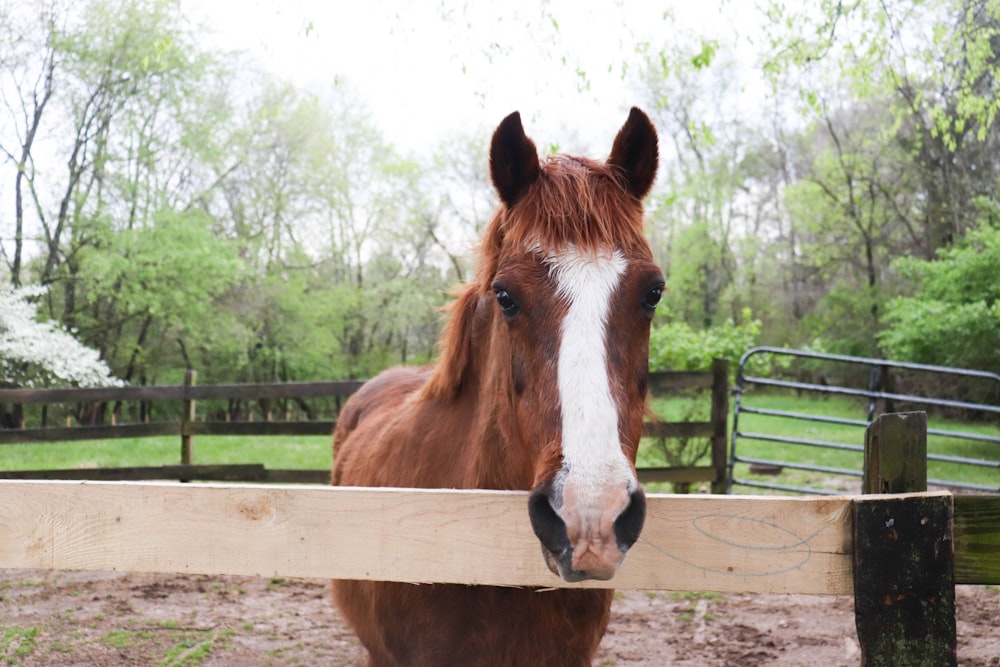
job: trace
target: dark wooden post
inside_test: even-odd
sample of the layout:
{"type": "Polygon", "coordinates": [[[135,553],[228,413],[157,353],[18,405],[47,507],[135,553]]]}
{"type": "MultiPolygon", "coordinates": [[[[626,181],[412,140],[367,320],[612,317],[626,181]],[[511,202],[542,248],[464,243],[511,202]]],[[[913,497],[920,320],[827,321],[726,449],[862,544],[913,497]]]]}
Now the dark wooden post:
{"type": "MultiPolygon", "coordinates": [[[[957,643],[954,596],[954,512],[951,495],[861,499],[853,504],[855,617],[861,651],[861,667],[891,667],[902,665],[945,667],[957,665],[957,643]]],[[[926,490],[926,413],[883,414],[867,428],[865,447],[864,492],[903,493],[926,490]]]]}
{"type": "Polygon", "coordinates": [[[884,414],[868,426],[865,437],[863,493],[898,493],[927,491],[927,423],[926,412],[917,412],[884,414]]]}
{"type": "MultiPolygon", "coordinates": [[[[192,458],[193,438],[191,426],[196,416],[196,404],[195,400],[191,398],[189,393],[185,390],[185,397],[182,403],[181,446],[181,451],[180,462],[182,466],[190,466],[192,463],[192,458]]],[[[185,372],[184,381],[185,389],[195,386],[197,381],[197,371],[189,369],[185,372]]],[[[183,479],[180,481],[189,481],[183,479]]]]}
{"type": "Polygon", "coordinates": [[[712,466],[715,472],[715,479],[712,484],[712,493],[725,493],[728,487],[727,478],[728,464],[727,445],[728,441],[729,385],[729,361],[722,359],[714,359],[711,366],[711,371],[713,378],[710,420],[712,424],[711,447],[712,466]]]}

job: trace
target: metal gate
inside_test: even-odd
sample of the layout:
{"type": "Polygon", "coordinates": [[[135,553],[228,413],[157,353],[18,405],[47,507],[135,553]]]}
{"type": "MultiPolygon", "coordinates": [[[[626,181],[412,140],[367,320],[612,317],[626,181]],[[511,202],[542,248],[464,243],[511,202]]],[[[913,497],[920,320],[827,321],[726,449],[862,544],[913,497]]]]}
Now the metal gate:
{"type": "MultiPolygon", "coordinates": [[[[835,494],[854,489],[824,487],[824,481],[839,484],[846,478],[857,478],[858,485],[862,476],[864,429],[880,413],[923,408],[933,413],[945,412],[959,421],[959,428],[928,428],[928,461],[989,469],[986,484],[928,478],[929,486],[959,490],[1000,492],[1000,398],[1000,373],[771,347],[756,347],[743,354],[737,372],[728,474],[728,492],[735,486],[764,488],[796,493],[835,494]],[[791,398],[832,396],[851,397],[859,402],[859,418],[829,415],[814,406],[803,411],[784,409],[785,404],[796,402],[791,398]],[[937,397],[924,390],[906,392],[904,377],[923,378],[909,383],[926,390],[928,384],[948,383],[954,387],[976,384],[975,395],[988,397],[980,402],[937,397]],[[977,443],[980,456],[953,455],[943,451],[931,452],[934,437],[977,443]],[[857,467],[823,465],[816,462],[827,452],[855,452],[857,467]],[[759,425],[795,420],[792,435],[787,428],[768,433],[767,427],[744,430],[752,414],[759,425]],[[797,485],[767,481],[767,475],[785,475],[788,471],[811,479],[797,485]],[[754,400],[754,387],[767,389],[761,396],[784,396],[779,410],[754,400]],[[763,364],[783,370],[768,372],[766,377],[748,375],[748,367],[763,364]],[[840,438],[804,437],[825,429],[839,432],[840,438]],[[986,424],[977,429],[963,430],[969,418],[986,424]],[[742,475],[751,473],[760,473],[754,480],[742,475]],[[759,455],[759,449],[766,449],[771,455],[759,455]],[[794,460],[781,456],[795,453],[794,460]],[[896,391],[897,385],[905,385],[902,391],[896,391]]],[[[842,460],[852,458],[833,455],[842,460]]]]}

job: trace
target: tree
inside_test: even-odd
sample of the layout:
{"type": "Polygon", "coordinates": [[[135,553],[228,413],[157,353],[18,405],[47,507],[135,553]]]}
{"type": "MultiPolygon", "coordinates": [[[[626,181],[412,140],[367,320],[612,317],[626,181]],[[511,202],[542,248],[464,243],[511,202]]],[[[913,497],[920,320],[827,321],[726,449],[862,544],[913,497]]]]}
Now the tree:
{"type": "Polygon", "coordinates": [[[55,322],[39,320],[37,314],[37,299],[45,294],[46,288],[35,285],[16,288],[0,285],[0,386],[28,387],[43,386],[120,386],[123,382],[113,376],[97,351],[83,345],[69,332],[55,322]]]}
{"type": "Polygon", "coordinates": [[[795,84],[808,113],[822,114],[824,89],[832,80],[843,86],[846,94],[861,104],[880,104],[891,114],[883,132],[907,147],[921,206],[909,216],[920,225],[920,252],[931,259],[939,248],[946,247],[975,225],[976,213],[971,203],[978,196],[991,196],[998,171],[996,119],[1000,101],[1000,4],[994,0],[948,0],[941,2],[862,0],[853,3],[829,2],[793,8],[777,1],[767,6],[767,28],[771,49],[765,69],[775,81],[797,77],[806,84],[795,84]]]}
{"type": "Polygon", "coordinates": [[[196,210],[205,193],[217,186],[206,165],[220,150],[216,139],[228,113],[224,72],[217,58],[197,48],[197,33],[188,25],[176,0],[91,0],[78,6],[41,5],[34,23],[25,18],[25,39],[15,44],[2,69],[19,104],[8,106],[8,114],[17,122],[19,108],[24,110],[18,159],[9,160],[31,206],[17,206],[14,253],[9,265],[14,283],[29,269],[33,279],[52,286],[44,303],[47,311],[101,351],[115,370],[130,381],[144,383],[156,377],[164,367],[181,368],[192,365],[201,352],[219,368],[221,359],[239,365],[225,344],[245,341],[238,310],[224,300],[241,274],[237,259],[224,240],[217,239],[218,225],[196,210]],[[22,263],[29,225],[39,242],[31,264],[22,263]],[[37,76],[24,63],[36,62],[33,53],[45,53],[45,66],[37,76]],[[45,143],[27,139],[45,136],[45,143]]]}
{"type": "Polygon", "coordinates": [[[39,213],[46,249],[39,276],[42,283],[61,282],[64,292],[62,321],[72,325],[77,314],[78,256],[82,249],[107,243],[109,235],[150,225],[153,215],[167,208],[179,209],[187,206],[196,193],[191,188],[192,166],[205,148],[202,129],[206,120],[215,117],[204,91],[217,89],[215,61],[195,47],[195,35],[187,28],[176,0],[103,0],[89,3],[83,8],[81,27],[61,36],[66,84],[65,96],[73,129],[67,175],[55,214],[48,215],[40,203],[39,213]]]}
{"type": "Polygon", "coordinates": [[[880,327],[880,308],[886,283],[891,281],[891,260],[912,248],[917,233],[910,224],[910,211],[915,205],[912,185],[897,143],[879,131],[887,120],[876,105],[861,104],[834,112],[824,108],[822,121],[801,137],[807,146],[800,152],[799,180],[786,189],[786,204],[799,238],[794,261],[817,279],[816,310],[805,319],[810,328],[809,336],[832,340],[831,349],[848,354],[877,355],[875,335],[880,327]]]}
{"type": "MultiPolygon", "coordinates": [[[[652,234],[655,249],[669,279],[665,297],[670,313],[691,324],[706,327],[725,320],[723,297],[728,287],[738,280],[738,266],[733,250],[745,213],[738,200],[745,176],[740,169],[746,125],[738,109],[718,103],[720,99],[735,99],[730,88],[736,63],[734,54],[728,50],[721,53],[719,43],[705,39],[695,43],[679,40],[656,51],[648,44],[639,49],[645,57],[641,74],[642,91],[661,134],[661,188],[652,198],[654,227],[652,234]]],[[[730,304],[738,315],[740,307],[730,304]]]]}
{"type": "Polygon", "coordinates": [[[0,133],[0,153],[15,167],[13,176],[14,212],[13,250],[8,252],[0,237],[0,254],[6,261],[12,286],[19,287],[22,279],[22,268],[25,256],[25,205],[33,190],[35,171],[34,151],[47,107],[53,95],[57,54],[56,45],[58,15],[55,5],[41,7],[37,15],[17,10],[5,2],[0,8],[0,89],[11,92],[12,98],[2,95],[4,107],[12,136],[6,132],[0,133]]]}
{"type": "Polygon", "coordinates": [[[345,85],[307,94],[279,82],[269,82],[235,115],[242,120],[231,132],[229,146],[215,161],[217,188],[201,199],[201,205],[216,219],[252,269],[240,292],[244,319],[252,329],[241,374],[257,381],[369,376],[394,361],[425,358],[436,337],[433,309],[443,301],[444,278],[440,267],[450,265],[461,270],[460,260],[443,240],[424,167],[393,149],[370,120],[370,115],[345,85]]]}
{"type": "Polygon", "coordinates": [[[430,205],[425,218],[426,233],[447,257],[458,281],[464,282],[469,271],[467,264],[469,252],[487,224],[498,202],[488,174],[487,130],[468,135],[457,135],[445,140],[435,151],[430,168],[430,177],[424,180],[429,184],[430,198],[436,202],[430,205]]]}
{"type": "Polygon", "coordinates": [[[223,366],[220,360],[237,366],[248,335],[236,305],[229,302],[245,271],[231,240],[216,237],[211,220],[198,212],[179,212],[167,209],[156,213],[146,225],[116,232],[100,247],[81,250],[78,258],[81,302],[88,304],[76,314],[82,337],[96,345],[122,377],[131,382],[144,384],[156,378],[161,368],[204,368],[215,370],[223,366]]]}
{"type": "Polygon", "coordinates": [[[1000,226],[984,218],[980,226],[950,248],[940,250],[938,259],[902,258],[896,262],[896,268],[915,285],[911,295],[894,297],[887,305],[886,326],[879,337],[887,353],[894,358],[923,363],[992,370],[1000,369],[1000,284],[997,280],[997,269],[1000,265],[1000,226]]]}

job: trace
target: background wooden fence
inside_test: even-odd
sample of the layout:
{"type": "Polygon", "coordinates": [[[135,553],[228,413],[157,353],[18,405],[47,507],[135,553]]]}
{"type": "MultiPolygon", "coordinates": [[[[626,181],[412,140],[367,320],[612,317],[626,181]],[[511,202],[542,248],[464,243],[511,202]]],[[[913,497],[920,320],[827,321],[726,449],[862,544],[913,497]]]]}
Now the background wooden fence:
{"type": "MultiPolygon", "coordinates": [[[[178,435],[180,444],[179,462],[175,465],[143,467],[11,471],[0,471],[2,479],[139,480],[171,479],[178,480],[307,483],[328,483],[330,470],[268,469],[258,462],[213,465],[195,464],[194,445],[196,436],[331,436],[336,419],[301,419],[310,415],[303,409],[283,410],[280,405],[306,406],[305,399],[334,398],[334,414],[342,401],[361,386],[362,381],[346,381],[197,385],[195,371],[188,371],[183,385],[173,385],[80,389],[0,389],[0,405],[19,406],[13,413],[23,415],[22,405],[41,405],[47,421],[51,421],[48,405],[66,404],[77,405],[76,414],[100,415],[103,423],[87,425],[71,424],[68,416],[65,425],[26,425],[22,418],[15,428],[0,429],[0,445],[23,443],[46,443],[178,435]],[[198,401],[220,401],[228,405],[256,405],[258,410],[199,410],[198,401]],[[148,418],[153,412],[173,417],[157,421],[148,418]],[[245,414],[244,421],[235,421],[231,417],[234,412],[245,414]],[[139,415],[140,421],[125,422],[127,415],[139,415]],[[180,407],[152,407],[172,402],[180,407]]],[[[656,372],[650,374],[650,393],[652,397],[683,391],[703,391],[710,402],[708,421],[652,421],[644,425],[644,436],[662,438],[709,438],[712,464],[707,466],[640,468],[640,482],[710,482],[715,493],[725,490],[729,362],[717,359],[706,372],[656,372]]]]}

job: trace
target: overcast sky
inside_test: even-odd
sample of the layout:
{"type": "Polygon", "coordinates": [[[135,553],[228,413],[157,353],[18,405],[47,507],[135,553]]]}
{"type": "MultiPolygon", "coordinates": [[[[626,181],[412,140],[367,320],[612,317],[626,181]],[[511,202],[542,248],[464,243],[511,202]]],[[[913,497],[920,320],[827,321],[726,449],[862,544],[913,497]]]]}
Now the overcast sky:
{"type": "Polygon", "coordinates": [[[682,31],[733,41],[734,26],[745,27],[753,17],[753,3],[710,0],[703,2],[618,2],[583,0],[513,0],[490,2],[387,0],[344,1],[314,0],[187,0],[186,12],[209,25],[220,48],[249,52],[266,69],[303,87],[328,87],[336,77],[347,82],[369,106],[380,128],[392,143],[405,150],[428,151],[449,133],[489,132],[509,111],[520,110],[530,135],[542,145],[557,141],[563,150],[606,151],[628,108],[637,101],[622,70],[622,63],[633,57],[637,43],[647,40],[658,45],[682,31]]]}

